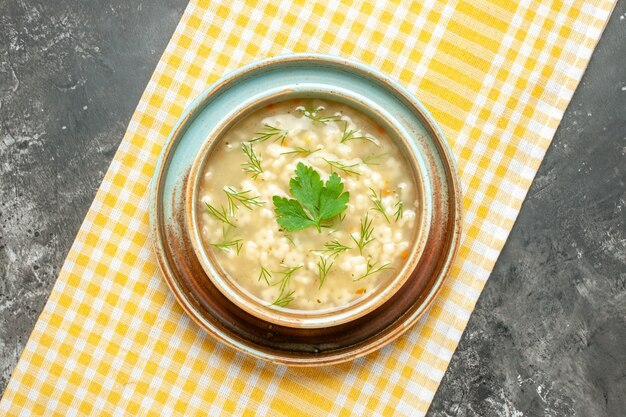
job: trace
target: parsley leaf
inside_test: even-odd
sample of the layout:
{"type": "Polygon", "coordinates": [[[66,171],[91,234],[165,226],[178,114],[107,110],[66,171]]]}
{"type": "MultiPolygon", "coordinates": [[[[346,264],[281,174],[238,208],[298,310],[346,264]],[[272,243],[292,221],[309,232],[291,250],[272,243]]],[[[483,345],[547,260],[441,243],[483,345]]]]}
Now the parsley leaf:
{"type": "Polygon", "coordinates": [[[275,212],[278,217],[277,221],[282,227],[288,231],[296,231],[301,230],[310,226],[315,226],[316,224],[306,213],[298,201],[277,196],[273,196],[273,200],[275,207],[275,212]]]}
{"type": "Polygon", "coordinates": [[[347,207],[347,203],[349,199],[349,193],[347,192],[342,194],[344,187],[339,176],[335,173],[331,174],[324,187],[322,188],[320,196],[320,206],[319,215],[322,220],[330,219],[344,211],[347,207]]]}
{"type": "Polygon", "coordinates": [[[322,221],[329,220],[346,210],[350,192],[343,192],[344,186],[339,176],[333,172],[325,184],[316,170],[299,162],[295,172],[296,176],[290,179],[290,192],[297,199],[289,199],[278,196],[273,197],[275,211],[279,225],[288,231],[298,231],[314,225],[320,231],[322,221]]]}

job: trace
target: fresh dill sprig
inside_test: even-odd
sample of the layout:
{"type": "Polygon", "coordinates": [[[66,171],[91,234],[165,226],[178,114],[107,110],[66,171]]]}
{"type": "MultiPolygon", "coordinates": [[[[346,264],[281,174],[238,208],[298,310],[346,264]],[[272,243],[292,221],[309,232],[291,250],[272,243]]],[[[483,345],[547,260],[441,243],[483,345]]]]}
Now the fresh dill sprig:
{"type": "Polygon", "coordinates": [[[234,251],[238,256],[243,246],[242,239],[236,239],[234,240],[226,240],[220,243],[213,243],[210,245],[218,248],[228,253],[232,253],[234,251]]]}
{"type": "Polygon", "coordinates": [[[396,222],[403,217],[403,202],[400,197],[394,206],[394,207],[396,210],[394,213],[394,215],[396,222]]]}
{"type": "Polygon", "coordinates": [[[242,164],[243,171],[252,173],[252,176],[255,180],[263,171],[261,164],[261,158],[260,154],[256,154],[251,144],[243,143],[241,148],[248,159],[248,161],[242,164]]]}
{"type": "Polygon", "coordinates": [[[353,175],[360,176],[359,172],[353,169],[353,168],[358,166],[358,163],[350,164],[346,164],[340,161],[329,160],[325,158],[321,158],[330,166],[332,173],[334,170],[338,170],[348,175],[353,175]]]}
{"type": "Polygon", "coordinates": [[[285,307],[293,301],[294,299],[293,294],[296,292],[293,290],[285,293],[281,292],[277,298],[271,305],[281,307],[285,307]]]}
{"type": "Polygon", "coordinates": [[[354,281],[358,281],[363,279],[369,276],[379,272],[387,269],[391,269],[389,261],[380,266],[377,266],[379,262],[377,261],[372,262],[369,258],[366,266],[366,272],[361,276],[355,279],[354,280],[354,281]]]}
{"type": "Polygon", "coordinates": [[[330,242],[326,242],[324,245],[324,249],[317,250],[316,252],[327,253],[330,257],[337,256],[341,253],[350,249],[350,247],[342,244],[336,239],[330,242]]]}
{"type": "Polygon", "coordinates": [[[278,281],[271,285],[280,285],[281,292],[286,289],[287,286],[294,273],[304,265],[299,265],[294,267],[290,267],[283,264],[284,269],[281,271],[274,272],[282,275],[282,278],[278,281]]]}
{"type": "Polygon", "coordinates": [[[297,247],[293,239],[293,236],[290,234],[283,231],[283,234],[286,239],[295,247],[297,247]]]}
{"type": "Polygon", "coordinates": [[[334,263],[334,261],[329,264],[327,258],[323,256],[320,256],[317,264],[318,270],[318,274],[320,283],[318,288],[321,288],[324,282],[334,263]]]}
{"type": "Polygon", "coordinates": [[[237,227],[229,220],[227,210],[222,205],[221,210],[219,210],[207,202],[206,201],[204,202],[207,208],[208,213],[219,221],[223,222],[224,223],[233,227],[237,227]]]}
{"type": "Polygon", "coordinates": [[[242,239],[229,239],[227,236],[231,228],[222,227],[222,231],[223,237],[223,241],[219,243],[211,243],[210,245],[218,248],[228,253],[232,253],[235,252],[238,256],[243,246],[242,239]]]}
{"type": "Polygon", "coordinates": [[[287,130],[277,128],[268,124],[264,124],[262,130],[255,132],[255,137],[249,140],[249,142],[263,142],[269,139],[274,138],[273,140],[276,141],[280,140],[280,144],[282,145],[288,133],[287,130]]]}
{"type": "Polygon", "coordinates": [[[274,272],[282,275],[281,279],[271,285],[279,285],[279,294],[276,300],[271,304],[276,306],[285,307],[294,299],[293,295],[295,291],[291,291],[287,292],[287,287],[294,273],[302,267],[302,265],[292,267],[287,267],[286,265],[283,271],[274,272]]]}
{"type": "Polygon", "coordinates": [[[258,281],[264,280],[269,287],[270,285],[270,281],[272,277],[270,272],[265,268],[261,265],[260,276],[259,274],[258,281]]]}
{"type": "Polygon", "coordinates": [[[390,224],[390,220],[386,213],[385,209],[382,203],[382,201],[381,194],[377,194],[376,191],[371,188],[370,189],[370,198],[374,206],[372,209],[381,213],[384,217],[388,224],[390,224]]]}
{"type": "Polygon", "coordinates": [[[344,127],[341,139],[340,140],[340,144],[352,140],[363,140],[368,141],[378,146],[379,144],[377,139],[369,135],[361,133],[361,130],[357,129],[348,129],[348,123],[346,120],[342,120],[344,123],[344,127]]]}
{"type": "Polygon", "coordinates": [[[305,157],[310,155],[323,149],[321,147],[313,150],[300,147],[296,147],[293,151],[283,152],[279,155],[299,155],[305,157]]]}
{"type": "Polygon", "coordinates": [[[351,237],[356,244],[359,249],[360,254],[363,255],[363,249],[367,244],[371,243],[374,239],[372,235],[374,229],[372,225],[372,221],[366,212],[365,217],[360,220],[360,226],[359,237],[358,239],[351,235],[351,237]]]}
{"type": "Polygon", "coordinates": [[[300,114],[309,119],[315,122],[326,124],[332,121],[342,121],[341,116],[329,116],[317,115],[326,109],[322,106],[316,108],[304,107],[300,107],[296,109],[300,114]]]}
{"type": "Polygon", "coordinates": [[[252,210],[253,206],[261,206],[265,204],[265,202],[261,200],[259,196],[253,197],[249,196],[250,190],[237,191],[228,185],[223,188],[228,200],[228,209],[231,216],[234,216],[239,204],[243,205],[245,207],[250,210],[252,210]]]}
{"type": "Polygon", "coordinates": [[[376,154],[372,154],[361,159],[364,164],[370,166],[375,165],[379,165],[382,163],[381,159],[386,156],[388,156],[388,152],[383,152],[385,153],[376,154]]]}

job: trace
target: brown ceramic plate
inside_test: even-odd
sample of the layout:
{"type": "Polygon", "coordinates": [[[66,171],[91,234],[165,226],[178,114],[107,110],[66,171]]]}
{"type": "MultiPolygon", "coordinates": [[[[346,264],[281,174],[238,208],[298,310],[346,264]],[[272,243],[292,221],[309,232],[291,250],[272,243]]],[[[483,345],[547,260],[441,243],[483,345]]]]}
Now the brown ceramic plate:
{"type": "Polygon", "coordinates": [[[436,296],[448,274],[459,244],[461,219],[461,198],[458,178],[449,147],[437,125],[425,108],[410,94],[394,82],[371,68],[338,58],[315,55],[290,55],[261,61],[243,68],[227,76],[209,88],[188,108],[173,130],[159,160],[151,192],[151,223],[155,252],[164,277],[182,307],[203,328],[218,340],[234,348],[259,358],[281,364],[307,366],[344,362],[375,351],[407,331],[428,308],[436,296]],[[245,114],[271,99],[318,96],[345,101],[349,97],[364,110],[381,120],[402,143],[409,159],[415,164],[423,194],[423,220],[407,266],[391,288],[359,310],[344,311],[333,317],[312,317],[309,321],[278,316],[271,317],[244,307],[233,292],[219,283],[197,241],[192,210],[195,188],[192,181],[208,142],[219,140],[220,134],[245,114]]]}

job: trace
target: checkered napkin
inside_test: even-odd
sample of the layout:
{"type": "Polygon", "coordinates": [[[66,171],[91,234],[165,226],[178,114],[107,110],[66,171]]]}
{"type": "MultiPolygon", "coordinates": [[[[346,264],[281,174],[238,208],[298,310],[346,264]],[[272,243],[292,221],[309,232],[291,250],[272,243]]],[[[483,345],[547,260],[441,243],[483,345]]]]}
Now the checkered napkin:
{"type": "Polygon", "coordinates": [[[513,224],[526,193],[614,5],[613,0],[565,1],[514,0],[334,1],[209,1],[191,0],[144,93],[121,144],[72,247],[47,304],[38,321],[1,402],[0,415],[87,415],[212,415],[292,415],[305,416],[393,415],[424,416],[477,300],[513,224]],[[457,261],[443,291],[427,315],[403,337],[374,354],[343,365],[301,369],[272,365],[246,356],[214,341],[185,315],[172,296],[157,267],[148,236],[148,186],[165,139],[185,107],[210,84],[223,75],[257,59],[291,52],[316,52],[348,57],[371,65],[399,81],[425,103],[443,129],[457,159],[464,195],[465,231],[457,261]]]}

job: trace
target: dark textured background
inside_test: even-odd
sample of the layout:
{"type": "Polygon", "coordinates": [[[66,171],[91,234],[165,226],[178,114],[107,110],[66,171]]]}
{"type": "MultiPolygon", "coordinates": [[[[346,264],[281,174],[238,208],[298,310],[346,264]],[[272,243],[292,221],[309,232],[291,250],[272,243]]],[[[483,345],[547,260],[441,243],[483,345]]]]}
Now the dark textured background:
{"type": "MultiPolygon", "coordinates": [[[[483,293],[429,412],[431,416],[626,416],[626,88],[626,1],[620,1],[534,182],[514,228],[483,293]]],[[[3,390],[52,287],[60,267],[118,145],[141,94],[187,2],[183,0],[157,0],[149,2],[101,1],[1,0],[0,5],[0,391],[3,390]]]]}

